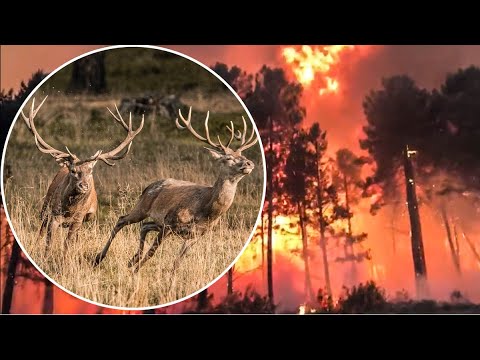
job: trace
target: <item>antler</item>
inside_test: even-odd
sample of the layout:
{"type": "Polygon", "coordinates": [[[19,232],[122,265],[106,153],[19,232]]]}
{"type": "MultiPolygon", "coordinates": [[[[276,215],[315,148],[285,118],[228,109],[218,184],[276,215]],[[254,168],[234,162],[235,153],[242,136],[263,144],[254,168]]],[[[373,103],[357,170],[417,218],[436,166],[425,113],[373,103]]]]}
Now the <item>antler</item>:
{"type": "Polygon", "coordinates": [[[207,112],[205,123],[205,127],[206,137],[199,135],[193,128],[191,124],[191,117],[192,107],[190,107],[187,120],[184,118],[181,112],[181,109],[179,109],[179,116],[185,126],[180,125],[178,117],[175,121],[177,128],[181,129],[181,130],[186,128],[198,139],[202,141],[207,143],[217,149],[221,150],[225,153],[231,151],[239,153],[242,151],[247,149],[252,146],[257,142],[257,137],[252,143],[251,141],[254,136],[255,132],[252,127],[252,133],[248,141],[245,141],[247,129],[247,125],[245,120],[242,115],[244,130],[242,134],[238,129],[236,134],[232,120],[230,123],[230,128],[227,124],[226,128],[230,131],[231,135],[229,140],[226,146],[222,143],[218,135],[217,138],[219,143],[217,144],[212,141],[210,137],[208,126],[209,112],[207,112]],[[230,146],[234,138],[241,141],[240,147],[236,150],[231,149],[230,146]]]}
{"type": "Polygon", "coordinates": [[[127,132],[126,138],[114,149],[106,153],[97,152],[92,158],[96,159],[101,160],[110,166],[116,165],[112,161],[120,160],[126,156],[129,152],[135,137],[143,128],[144,124],[144,115],[142,115],[142,120],[140,125],[137,130],[133,131],[132,126],[132,115],[130,111],[129,117],[129,121],[128,126],[124,121],[116,105],[114,105],[117,113],[118,117],[108,108],[107,109],[118,123],[120,123],[127,132]],[[128,148],[122,154],[118,154],[125,149],[126,146],[128,148]]]}
{"type": "Polygon", "coordinates": [[[28,128],[33,135],[35,139],[35,143],[38,149],[42,152],[50,155],[55,158],[57,163],[61,164],[63,166],[66,161],[76,162],[80,161],[78,157],[69,151],[70,150],[66,147],[67,153],[54,148],[45,142],[41,136],[38,133],[35,127],[34,120],[35,117],[47,98],[48,94],[36,109],[34,108],[35,98],[33,98],[30,112],[28,118],[21,110],[21,115],[26,123],[28,128]]]}
{"type": "Polygon", "coordinates": [[[219,144],[214,143],[211,139],[209,133],[208,125],[209,115],[209,110],[206,115],[205,124],[206,138],[198,134],[193,128],[191,124],[191,119],[192,107],[189,107],[188,119],[185,119],[182,114],[180,108],[179,111],[179,116],[185,126],[180,125],[178,118],[176,118],[175,122],[178,129],[183,129],[187,128],[196,138],[202,141],[207,143],[215,148],[224,150],[223,149],[223,147],[219,144]]]}
{"type": "MultiPolygon", "coordinates": [[[[258,139],[257,137],[252,141],[253,138],[255,134],[255,130],[253,126],[252,127],[252,131],[250,136],[248,140],[246,141],[247,128],[247,124],[245,119],[242,115],[243,125],[243,130],[242,134],[238,129],[238,135],[235,135],[236,139],[241,141],[240,147],[235,151],[239,153],[251,147],[257,143],[258,139]]],[[[232,137],[233,139],[234,131],[233,124],[231,121],[231,130],[227,125],[227,129],[229,129],[232,133],[232,137]]]]}

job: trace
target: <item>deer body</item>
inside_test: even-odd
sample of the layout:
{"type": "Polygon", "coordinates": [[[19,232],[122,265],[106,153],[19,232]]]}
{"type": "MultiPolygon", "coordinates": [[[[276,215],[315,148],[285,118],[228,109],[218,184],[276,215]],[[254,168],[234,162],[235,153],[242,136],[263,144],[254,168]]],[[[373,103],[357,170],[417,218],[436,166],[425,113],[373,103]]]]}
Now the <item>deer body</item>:
{"type": "Polygon", "coordinates": [[[35,99],[33,99],[30,113],[27,117],[22,110],[21,114],[26,123],[29,130],[34,136],[36,146],[43,153],[51,155],[61,167],[50,184],[40,213],[42,223],[37,240],[42,239],[47,231],[46,246],[47,251],[52,239],[60,226],[70,228],[64,246],[66,247],[70,241],[77,233],[83,222],[92,220],[97,210],[98,205],[93,176],[93,169],[98,159],[113,167],[114,161],[124,158],[130,150],[134,137],[142,130],[144,122],[143,118],[140,126],[136,131],[132,131],[132,124],[131,113],[128,126],[124,121],[117,108],[118,117],[109,110],[116,120],[127,131],[127,135],[123,142],[114,149],[106,153],[99,150],[92,157],[81,160],[66,148],[67,152],[57,150],[44,141],[35,128],[34,118],[46,99],[46,97],[36,110],[34,107],[35,99]]]}
{"type": "MultiPolygon", "coordinates": [[[[221,216],[226,213],[233,203],[239,181],[253,170],[254,166],[253,162],[241,155],[241,151],[253,146],[258,140],[251,141],[254,134],[253,130],[249,140],[245,142],[246,124],[244,119],[244,133],[236,137],[242,140],[241,147],[235,151],[229,148],[235,134],[232,122],[231,125],[231,139],[225,148],[219,138],[219,144],[213,143],[210,139],[208,131],[208,114],[205,122],[206,138],[199,135],[190,126],[191,108],[187,121],[180,115],[186,126],[197,138],[210,144],[213,148],[206,148],[219,163],[220,173],[216,181],[212,186],[202,185],[191,182],[169,178],[157,181],[146,187],[132,211],[128,214],[120,217],[111,234],[102,252],[97,255],[94,265],[98,265],[106,255],[115,236],[124,226],[142,221],[149,217],[153,220],[142,224],[141,230],[139,250],[129,262],[129,267],[138,264],[136,271],[154,254],[160,243],[165,237],[173,233],[188,239],[202,234],[208,229],[218,223],[221,216]],[[159,232],[151,247],[141,261],[145,239],[149,231],[155,231],[159,232]]],[[[180,253],[180,258],[193,243],[186,241],[180,253]]],[[[177,120],[177,126],[182,129],[183,127],[179,125],[177,120]]]]}
{"type": "Polygon", "coordinates": [[[213,186],[209,186],[199,185],[191,182],[173,179],[160,180],[149,185],[144,191],[139,201],[133,211],[134,213],[141,212],[147,217],[152,218],[155,223],[162,226],[168,226],[173,232],[184,235],[188,235],[194,231],[201,234],[209,227],[215,225],[218,221],[221,215],[225,214],[232,204],[234,199],[237,186],[239,179],[232,180],[219,178],[213,186]]]}
{"type": "Polygon", "coordinates": [[[89,172],[90,162],[85,170],[76,172],[82,177],[79,179],[72,175],[68,168],[63,167],[59,170],[49,186],[41,211],[41,217],[42,223],[40,231],[40,237],[43,237],[46,228],[50,227],[49,235],[47,239],[47,248],[53,235],[52,228],[60,226],[70,228],[67,240],[67,242],[75,235],[83,222],[92,220],[97,210],[98,203],[93,178],[89,172]]]}

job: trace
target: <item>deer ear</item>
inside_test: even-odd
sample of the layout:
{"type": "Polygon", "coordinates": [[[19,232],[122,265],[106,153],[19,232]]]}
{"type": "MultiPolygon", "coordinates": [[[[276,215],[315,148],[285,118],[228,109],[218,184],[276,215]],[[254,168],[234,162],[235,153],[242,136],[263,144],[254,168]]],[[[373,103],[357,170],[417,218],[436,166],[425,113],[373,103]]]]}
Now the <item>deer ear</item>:
{"type": "Polygon", "coordinates": [[[225,155],[221,153],[216,150],[210,148],[204,147],[204,148],[208,150],[213,157],[213,158],[217,160],[223,157],[225,155]]]}

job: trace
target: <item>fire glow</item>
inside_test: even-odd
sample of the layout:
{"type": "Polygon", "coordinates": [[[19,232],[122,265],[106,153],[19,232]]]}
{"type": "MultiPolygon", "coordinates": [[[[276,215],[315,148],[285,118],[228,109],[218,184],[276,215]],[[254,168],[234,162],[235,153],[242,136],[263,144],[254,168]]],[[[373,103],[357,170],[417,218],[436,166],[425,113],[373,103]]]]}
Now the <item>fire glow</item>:
{"type": "Polygon", "coordinates": [[[339,89],[339,82],[334,73],[334,67],[340,60],[343,53],[350,50],[354,49],[355,45],[338,45],[320,46],[312,47],[304,44],[301,48],[289,47],[283,49],[282,54],[286,63],[290,65],[293,72],[297,80],[305,87],[309,87],[318,81],[319,85],[318,93],[320,96],[328,94],[337,93],[339,89]]]}
{"type": "MultiPolygon", "coordinates": [[[[303,264],[301,259],[292,255],[301,251],[301,243],[299,230],[297,225],[291,225],[298,223],[298,219],[292,216],[286,216],[278,215],[274,217],[274,227],[272,241],[272,247],[274,254],[278,253],[283,255],[289,259],[300,272],[303,268],[303,264]]],[[[248,272],[262,267],[262,242],[261,233],[257,233],[252,242],[250,242],[242,255],[235,264],[235,271],[242,273],[248,272]]],[[[265,224],[263,244],[263,252],[265,252],[267,239],[266,234],[266,224],[265,224]]],[[[267,261],[264,253],[263,258],[263,262],[267,261]]]]}

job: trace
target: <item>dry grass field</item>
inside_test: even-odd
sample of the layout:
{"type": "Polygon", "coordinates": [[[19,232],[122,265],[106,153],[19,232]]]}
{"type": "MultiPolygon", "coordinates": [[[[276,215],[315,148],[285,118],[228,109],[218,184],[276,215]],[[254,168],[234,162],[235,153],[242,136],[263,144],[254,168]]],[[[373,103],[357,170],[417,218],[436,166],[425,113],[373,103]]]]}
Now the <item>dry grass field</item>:
{"type": "MultiPolygon", "coordinates": [[[[240,181],[233,205],[217,226],[199,239],[183,258],[178,269],[172,272],[173,264],[184,241],[176,236],[167,237],[152,258],[135,274],[126,265],[138,248],[140,223],[127,226],[117,235],[106,258],[99,267],[93,268],[90,263],[95,254],[101,250],[118,218],[131,210],[145,187],[156,180],[170,177],[209,185],[214,183],[217,173],[215,164],[201,142],[192,138],[190,134],[176,129],[174,119],[146,116],[144,130],[135,138],[130,154],[111,168],[100,162],[94,168],[95,185],[98,194],[99,208],[95,220],[82,226],[78,239],[71,244],[67,252],[62,251],[67,229],[60,230],[58,238],[53,239],[50,252],[45,255],[45,240],[36,241],[40,223],[40,209],[49,184],[59,167],[51,157],[38,151],[23,121],[19,119],[15,125],[6,151],[4,185],[7,209],[19,240],[35,263],[54,281],[66,289],[84,298],[103,304],[120,307],[143,307],[160,305],[183,298],[205,286],[218,277],[239,254],[253,230],[260,209],[264,180],[260,148],[258,144],[243,154],[257,164],[253,172],[240,181]]],[[[50,95],[36,118],[37,130],[52,146],[61,149],[66,145],[81,158],[90,156],[100,149],[107,151],[117,145],[125,134],[104,107],[119,104],[120,96],[98,97],[50,95]]],[[[190,95],[182,100],[194,109],[193,121],[197,129],[201,130],[206,108],[210,109],[210,124],[215,135],[231,120],[240,127],[243,108],[229,98],[190,95]]],[[[147,238],[146,251],[156,235],[152,233],[147,238]]],[[[140,122],[140,116],[133,115],[134,129],[140,122]]],[[[36,94],[37,102],[43,95],[36,94]]]]}

